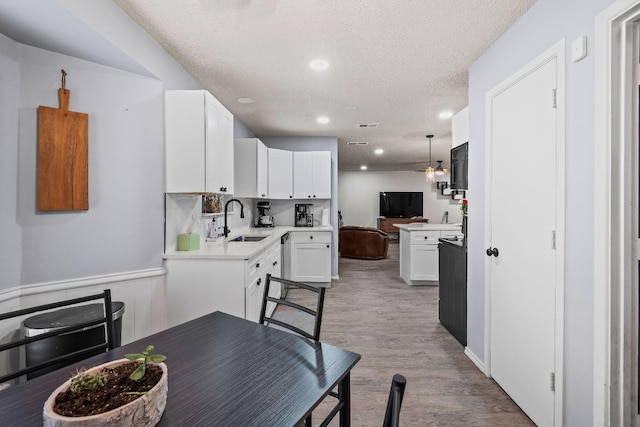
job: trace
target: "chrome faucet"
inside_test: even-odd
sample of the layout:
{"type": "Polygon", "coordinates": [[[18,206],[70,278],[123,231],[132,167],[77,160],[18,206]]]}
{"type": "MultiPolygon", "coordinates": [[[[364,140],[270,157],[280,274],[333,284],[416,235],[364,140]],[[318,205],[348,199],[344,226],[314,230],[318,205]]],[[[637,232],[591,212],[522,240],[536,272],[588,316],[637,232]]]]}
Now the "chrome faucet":
{"type": "Polygon", "coordinates": [[[224,234],[225,238],[228,237],[229,230],[227,225],[228,211],[228,206],[230,203],[235,201],[239,203],[241,208],[240,213],[240,218],[244,218],[244,214],[243,209],[244,207],[241,201],[237,199],[233,198],[232,198],[225,203],[224,214],[224,234]]]}

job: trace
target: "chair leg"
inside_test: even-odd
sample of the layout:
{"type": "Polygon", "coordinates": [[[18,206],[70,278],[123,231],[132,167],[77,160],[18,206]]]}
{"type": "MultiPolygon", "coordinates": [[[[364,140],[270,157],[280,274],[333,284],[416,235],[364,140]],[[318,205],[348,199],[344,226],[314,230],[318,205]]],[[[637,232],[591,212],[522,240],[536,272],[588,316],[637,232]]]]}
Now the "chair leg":
{"type": "Polygon", "coordinates": [[[310,415],[306,418],[305,423],[305,425],[308,427],[312,427],[312,416],[310,415]]]}

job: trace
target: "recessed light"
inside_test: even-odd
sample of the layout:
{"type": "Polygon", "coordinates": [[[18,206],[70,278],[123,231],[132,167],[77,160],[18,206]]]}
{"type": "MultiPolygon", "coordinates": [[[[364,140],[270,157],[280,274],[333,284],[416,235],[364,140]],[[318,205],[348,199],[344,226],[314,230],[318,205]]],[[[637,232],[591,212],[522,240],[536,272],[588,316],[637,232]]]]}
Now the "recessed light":
{"type": "Polygon", "coordinates": [[[367,166],[365,165],[363,165],[359,167],[361,168],[359,169],[363,170],[367,170],[367,166]]]}
{"type": "Polygon", "coordinates": [[[329,67],[329,63],[325,60],[317,59],[319,60],[315,60],[311,61],[309,65],[312,69],[317,70],[324,70],[328,68],[329,67]]]}
{"type": "Polygon", "coordinates": [[[453,115],[454,114],[450,111],[444,111],[439,114],[439,118],[444,119],[448,119],[452,117],[453,115]]]}
{"type": "Polygon", "coordinates": [[[329,118],[325,116],[321,116],[317,118],[317,123],[321,124],[325,124],[329,123],[329,118]]]}
{"type": "Polygon", "coordinates": [[[384,153],[384,150],[380,148],[376,149],[375,148],[374,152],[376,155],[380,155],[384,153]]]}
{"type": "Polygon", "coordinates": [[[241,103],[242,104],[251,104],[255,101],[253,99],[246,97],[239,97],[238,99],[237,97],[237,102],[241,103]]]}

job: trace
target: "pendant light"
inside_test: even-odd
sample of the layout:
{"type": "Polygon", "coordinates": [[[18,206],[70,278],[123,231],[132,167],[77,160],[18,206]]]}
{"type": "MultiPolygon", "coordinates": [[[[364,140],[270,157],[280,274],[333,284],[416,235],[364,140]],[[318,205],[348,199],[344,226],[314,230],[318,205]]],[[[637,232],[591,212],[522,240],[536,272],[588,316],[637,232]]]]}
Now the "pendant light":
{"type": "Polygon", "coordinates": [[[442,166],[442,160],[438,160],[437,162],[438,164],[436,168],[435,169],[435,175],[437,176],[441,176],[445,174],[445,170],[442,166]]]}
{"type": "Polygon", "coordinates": [[[426,135],[429,141],[429,162],[426,170],[426,174],[425,177],[427,182],[435,182],[435,173],[434,169],[431,165],[432,162],[431,157],[431,145],[432,139],[434,135],[426,135]]]}

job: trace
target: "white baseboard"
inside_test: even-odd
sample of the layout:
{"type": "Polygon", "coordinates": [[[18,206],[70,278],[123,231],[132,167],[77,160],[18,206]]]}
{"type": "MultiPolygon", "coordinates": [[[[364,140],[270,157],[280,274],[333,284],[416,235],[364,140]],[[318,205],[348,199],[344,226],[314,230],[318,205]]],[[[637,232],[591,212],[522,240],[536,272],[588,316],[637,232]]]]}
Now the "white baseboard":
{"type": "Polygon", "coordinates": [[[489,373],[484,364],[469,348],[470,347],[465,347],[464,354],[478,367],[480,371],[486,375],[488,377],[490,376],[489,373]]]}

